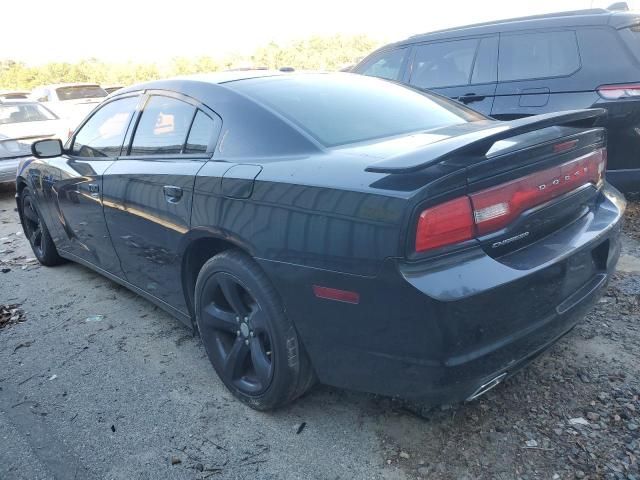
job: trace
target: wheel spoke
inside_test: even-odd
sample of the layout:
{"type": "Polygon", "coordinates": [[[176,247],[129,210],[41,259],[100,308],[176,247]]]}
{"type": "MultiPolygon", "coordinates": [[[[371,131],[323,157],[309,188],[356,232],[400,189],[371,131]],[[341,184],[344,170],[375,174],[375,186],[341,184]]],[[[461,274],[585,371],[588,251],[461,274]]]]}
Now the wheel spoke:
{"type": "Polygon", "coordinates": [[[251,339],[250,347],[251,345],[251,358],[256,374],[261,386],[266,387],[270,380],[272,364],[264,349],[262,342],[257,336],[251,339]]]}
{"type": "Polygon", "coordinates": [[[235,321],[236,315],[232,312],[227,311],[220,308],[212,302],[202,310],[203,321],[206,325],[217,330],[223,330],[234,334],[238,328],[236,320],[235,321]]]}
{"type": "Polygon", "coordinates": [[[267,331],[267,326],[266,315],[264,311],[260,307],[256,305],[255,308],[250,315],[250,320],[252,329],[256,332],[263,332],[267,331]]]}
{"type": "Polygon", "coordinates": [[[232,380],[236,379],[242,375],[243,371],[243,366],[247,356],[249,353],[249,348],[241,337],[237,337],[225,360],[224,371],[226,377],[232,380]]]}
{"type": "Polygon", "coordinates": [[[219,284],[225,297],[225,298],[235,313],[243,317],[247,314],[247,309],[243,301],[238,284],[230,277],[226,275],[220,275],[219,280],[219,284]]]}

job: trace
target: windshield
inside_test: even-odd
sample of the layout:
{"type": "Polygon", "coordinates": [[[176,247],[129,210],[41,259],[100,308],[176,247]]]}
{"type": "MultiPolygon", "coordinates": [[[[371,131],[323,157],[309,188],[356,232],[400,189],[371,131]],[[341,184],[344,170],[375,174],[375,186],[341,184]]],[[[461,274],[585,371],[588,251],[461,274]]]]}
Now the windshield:
{"type": "Polygon", "coordinates": [[[34,104],[0,104],[0,124],[10,124],[17,123],[38,121],[55,120],[58,118],[50,111],[41,105],[33,103],[34,104]]]}
{"type": "Polygon", "coordinates": [[[60,101],[68,100],[72,100],[90,98],[98,98],[107,96],[107,92],[99,86],[93,86],[90,85],[86,86],[74,86],[60,87],[55,90],[60,101]]]}
{"type": "Polygon", "coordinates": [[[238,91],[272,109],[305,131],[326,147],[330,147],[374,139],[387,137],[484,119],[481,115],[439,96],[427,94],[385,80],[352,74],[308,74],[244,80],[227,83],[226,86],[238,91]]]}

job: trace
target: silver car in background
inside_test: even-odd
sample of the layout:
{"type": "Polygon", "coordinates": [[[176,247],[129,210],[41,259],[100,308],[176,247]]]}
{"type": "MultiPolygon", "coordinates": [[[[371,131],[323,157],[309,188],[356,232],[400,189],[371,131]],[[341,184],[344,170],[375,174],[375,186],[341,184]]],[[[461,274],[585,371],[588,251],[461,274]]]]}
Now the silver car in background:
{"type": "Polygon", "coordinates": [[[50,110],[37,102],[21,100],[0,101],[0,184],[14,182],[16,177],[16,172],[20,159],[31,154],[31,144],[36,141],[47,138],[59,138],[64,141],[69,137],[69,125],[50,110]]]}

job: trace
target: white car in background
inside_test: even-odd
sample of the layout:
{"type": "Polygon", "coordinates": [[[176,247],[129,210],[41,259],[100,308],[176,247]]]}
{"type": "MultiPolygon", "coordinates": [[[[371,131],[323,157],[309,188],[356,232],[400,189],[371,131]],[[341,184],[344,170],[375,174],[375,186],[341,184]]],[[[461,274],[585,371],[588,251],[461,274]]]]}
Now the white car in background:
{"type": "Polygon", "coordinates": [[[18,91],[4,90],[0,90],[0,100],[27,99],[29,98],[30,92],[28,91],[18,91]]]}
{"type": "Polygon", "coordinates": [[[30,99],[44,104],[61,118],[69,120],[70,125],[74,127],[109,94],[99,85],[91,83],[67,83],[65,84],[59,84],[47,85],[34,89],[30,95],[30,99]]]}
{"type": "Polygon", "coordinates": [[[0,105],[0,183],[15,182],[17,168],[20,158],[31,155],[31,144],[38,140],[49,138],[60,138],[64,143],[67,139],[70,131],[68,123],[44,106],[36,102],[24,100],[1,100],[0,105]]]}

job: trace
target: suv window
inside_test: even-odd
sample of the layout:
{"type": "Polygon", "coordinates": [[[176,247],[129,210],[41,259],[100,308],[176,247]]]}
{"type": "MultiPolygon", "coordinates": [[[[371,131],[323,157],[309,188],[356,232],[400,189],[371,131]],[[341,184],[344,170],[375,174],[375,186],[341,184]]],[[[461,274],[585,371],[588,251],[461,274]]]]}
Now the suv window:
{"type": "Polygon", "coordinates": [[[129,155],[148,155],[177,154],[181,153],[195,112],[195,107],[185,102],[173,98],[156,95],[150,97],[145,106],[134,135],[129,155]]]}
{"type": "Polygon", "coordinates": [[[128,97],[110,102],[98,109],[82,127],[75,136],[71,154],[84,157],[114,157],[119,155],[127,128],[138,103],[138,97],[128,97]]]}
{"type": "Polygon", "coordinates": [[[203,153],[207,151],[209,145],[212,141],[216,130],[216,124],[209,116],[198,110],[190,130],[184,152],[187,153],[203,153]]]}
{"type": "Polygon", "coordinates": [[[401,76],[401,69],[404,63],[408,50],[407,48],[402,48],[381,53],[367,62],[363,68],[358,69],[358,73],[369,76],[371,76],[393,80],[398,80],[401,76]]]}
{"type": "Polygon", "coordinates": [[[475,61],[471,80],[471,84],[494,83],[497,81],[497,64],[498,42],[498,36],[483,38],[480,42],[475,61]]]}
{"type": "Polygon", "coordinates": [[[499,80],[504,81],[552,77],[569,75],[577,70],[580,66],[580,61],[576,36],[574,31],[548,31],[538,33],[503,35],[500,41],[499,64],[499,80]]]}
{"type": "Polygon", "coordinates": [[[630,48],[630,49],[638,60],[640,61],[640,24],[632,27],[620,30],[621,36],[630,48]]]}
{"type": "Polygon", "coordinates": [[[479,41],[475,39],[460,40],[422,45],[416,47],[410,84],[420,88],[433,88],[464,85],[470,84],[471,71],[479,41]]]}

